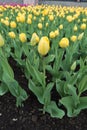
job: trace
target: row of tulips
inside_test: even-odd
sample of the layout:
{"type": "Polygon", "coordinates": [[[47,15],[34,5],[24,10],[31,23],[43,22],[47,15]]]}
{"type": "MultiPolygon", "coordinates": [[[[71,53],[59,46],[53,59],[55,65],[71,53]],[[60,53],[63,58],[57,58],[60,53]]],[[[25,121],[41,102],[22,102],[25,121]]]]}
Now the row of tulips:
{"type": "Polygon", "coordinates": [[[23,72],[25,76],[28,81],[28,86],[29,90],[33,92],[39,102],[44,105],[42,109],[43,113],[48,112],[52,117],[61,118],[66,114],[62,108],[63,105],[67,110],[67,116],[72,117],[78,115],[80,111],[87,108],[87,98],[86,94],[87,88],[87,33],[87,8],[79,7],[68,7],[43,5],[31,6],[23,6],[15,5],[17,6],[6,5],[2,6],[1,4],[0,9],[0,96],[2,96],[8,92],[10,92],[16,99],[16,105],[21,106],[28,97],[28,92],[24,90],[16,80],[15,81],[13,68],[9,65],[9,59],[13,58],[17,64],[23,72]],[[57,100],[52,100],[52,94],[54,89],[58,94],[57,100]]]}

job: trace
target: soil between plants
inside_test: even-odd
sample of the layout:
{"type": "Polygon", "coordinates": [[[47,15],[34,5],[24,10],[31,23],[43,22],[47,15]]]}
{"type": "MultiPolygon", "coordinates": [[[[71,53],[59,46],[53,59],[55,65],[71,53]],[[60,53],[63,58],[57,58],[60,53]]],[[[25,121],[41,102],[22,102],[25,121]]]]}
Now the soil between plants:
{"type": "MultiPolygon", "coordinates": [[[[38,110],[42,108],[42,106],[37,100],[35,96],[30,92],[29,91],[27,85],[27,81],[20,69],[16,64],[15,61],[11,60],[10,59],[10,63],[14,71],[15,77],[15,78],[20,84],[26,90],[29,95],[29,98],[24,102],[24,106],[22,107],[17,108],[15,104],[15,98],[9,93],[5,94],[4,96],[0,97],[0,130],[87,130],[87,110],[82,111],[77,117],[70,118],[66,116],[62,119],[51,118],[49,114],[47,112],[44,116],[42,113],[42,111],[38,110]]],[[[56,95],[53,91],[53,98],[56,98],[56,95]]]]}

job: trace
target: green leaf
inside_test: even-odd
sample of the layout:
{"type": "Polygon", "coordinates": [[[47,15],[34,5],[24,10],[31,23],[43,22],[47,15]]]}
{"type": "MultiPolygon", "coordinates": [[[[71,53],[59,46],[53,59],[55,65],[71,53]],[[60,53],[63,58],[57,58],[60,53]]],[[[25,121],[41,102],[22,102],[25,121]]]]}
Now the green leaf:
{"type": "Polygon", "coordinates": [[[74,101],[72,97],[73,96],[66,96],[68,97],[63,97],[59,102],[65,106],[67,110],[67,116],[69,117],[73,117],[79,114],[80,110],[76,110],[74,103],[74,101]]]}
{"type": "Polygon", "coordinates": [[[55,102],[53,101],[51,101],[49,105],[47,107],[45,111],[49,113],[50,113],[51,117],[55,118],[59,118],[62,119],[65,114],[63,110],[59,109],[55,102]]]}
{"type": "Polygon", "coordinates": [[[82,78],[77,87],[78,87],[79,94],[80,93],[81,93],[87,90],[87,75],[86,75],[83,77],[82,78]]]}
{"type": "Polygon", "coordinates": [[[49,83],[45,89],[44,91],[43,98],[44,102],[45,100],[46,105],[50,102],[51,98],[51,94],[50,93],[53,87],[54,83],[49,83]]]}
{"type": "Polygon", "coordinates": [[[3,75],[2,80],[4,81],[12,95],[16,97],[16,104],[17,106],[21,106],[22,102],[27,99],[28,96],[27,95],[26,91],[23,89],[21,87],[16,80],[10,77],[8,73],[3,72],[3,75]]]}
{"type": "Polygon", "coordinates": [[[58,79],[56,81],[56,89],[60,96],[63,97],[67,94],[64,93],[64,81],[62,81],[58,79]]]}
{"type": "Polygon", "coordinates": [[[36,86],[32,80],[30,79],[29,81],[28,88],[34,93],[41,104],[45,103],[43,101],[43,94],[44,92],[42,87],[36,86]]]}
{"type": "MultiPolygon", "coordinates": [[[[78,79],[78,73],[74,73],[74,74],[70,76],[69,83],[70,84],[74,85],[78,79]]],[[[68,80],[68,79],[67,78],[67,80],[68,80]]]]}
{"type": "Polygon", "coordinates": [[[17,107],[22,105],[22,102],[26,100],[28,97],[28,96],[25,90],[23,89],[19,86],[20,97],[19,95],[16,100],[16,105],[17,107]]]}
{"type": "Polygon", "coordinates": [[[87,109],[87,96],[85,97],[80,97],[80,104],[78,104],[78,109],[80,110],[87,109]]]}
{"type": "Polygon", "coordinates": [[[46,57],[45,57],[44,61],[45,59],[45,64],[48,64],[54,60],[55,56],[56,55],[51,55],[53,54],[49,55],[46,57]]]}
{"type": "Polygon", "coordinates": [[[0,96],[2,96],[8,92],[8,88],[6,84],[2,83],[0,85],[0,96]]]}
{"type": "Polygon", "coordinates": [[[46,65],[46,70],[48,70],[52,75],[54,72],[54,71],[51,66],[52,65],[46,65]]]}
{"type": "Polygon", "coordinates": [[[80,65],[81,69],[84,68],[84,62],[82,58],[81,57],[79,63],[80,61],[80,65]]]}
{"type": "Polygon", "coordinates": [[[54,64],[53,68],[55,71],[56,74],[59,69],[60,68],[63,56],[64,50],[58,50],[60,51],[56,50],[55,54],[56,52],[55,56],[56,55],[54,64]]]}
{"type": "Polygon", "coordinates": [[[23,51],[28,58],[29,55],[29,44],[24,44],[23,43],[22,48],[23,51]]]}
{"type": "Polygon", "coordinates": [[[43,74],[38,71],[36,67],[35,69],[31,64],[29,60],[27,58],[26,62],[26,66],[28,71],[35,81],[36,79],[38,83],[39,82],[42,86],[43,84],[44,78],[43,74]]]}
{"type": "Polygon", "coordinates": [[[79,98],[79,97],[76,92],[76,88],[72,85],[68,84],[67,86],[68,90],[68,94],[73,96],[72,97],[72,98],[74,102],[73,102],[75,106],[75,107],[80,103],[79,98]]]}
{"type": "Polygon", "coordinates": [[[3,71],[1,65],[0,68],[0,82],[2,79],[3,71]]]}
{"type": "Polygon", "coordinates": [[[0,62],[2,66],[4,72],[8,74],[11,78],[14,78],[14,74],[12,69],[9,64],[6,58],[7,57],[1,56],[0,57],[0,62]]]}

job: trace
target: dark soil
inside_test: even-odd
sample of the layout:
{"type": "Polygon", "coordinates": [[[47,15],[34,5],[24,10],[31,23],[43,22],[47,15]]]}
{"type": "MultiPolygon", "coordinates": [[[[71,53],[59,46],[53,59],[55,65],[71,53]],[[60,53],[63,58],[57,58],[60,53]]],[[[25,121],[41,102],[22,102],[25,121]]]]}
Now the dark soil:
{"type": "MultiPolygon", "coordinates": [[[[62,119],[51,118],[49,114],[47,112],[44,116],[42,113],[39,109],[43,107],[42,106],[41,103],[40,105],[36,98],[27,88],[27,81],[24,76],[20,69],[16,66],[15,65],[15,61],[13,64],[13,61],[10,61],[10,63],[14,69],[15,77],[16,80],[18,80],[21,86],[25,87],[25,89],[29,94],[30,95],[28,99],[24,102],[24,107],[18,108],[16,107],[15,102],[16,102],[14,97],[9,93],[8,93],[2,97],[0,97],[0,130],[87,130],[87,110],[82,111],[77,117],[71,118],[70,118],[66,116],[62,119]]],[[[56,98],[56,96],[52,97],[55,98],[56,98]]]]}

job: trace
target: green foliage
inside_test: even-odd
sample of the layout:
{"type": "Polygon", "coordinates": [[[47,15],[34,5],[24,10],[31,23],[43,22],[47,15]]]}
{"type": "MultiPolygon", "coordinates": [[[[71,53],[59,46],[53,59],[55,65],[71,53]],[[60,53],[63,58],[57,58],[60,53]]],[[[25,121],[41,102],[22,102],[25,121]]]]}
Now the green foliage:
{"type": "Polygon", "coordinates": [[[0,89],[0,94],[1,96],[5,94],[7,91],[8,93],[8,89],[10,91],[12,95],[16,97],[16,104],[17,106],[21,106],[23,101],[25,101],[27,98],[28,97],[26,92],[24,91],[26,90],[23,90],[16,80],[14,78],[14,74],[12,69],[8,62],[6,56],[5,58],[4,54],[0,48],[0,65],[2,69],[3,74],[2,72],[1,82],[0,89]]]}

